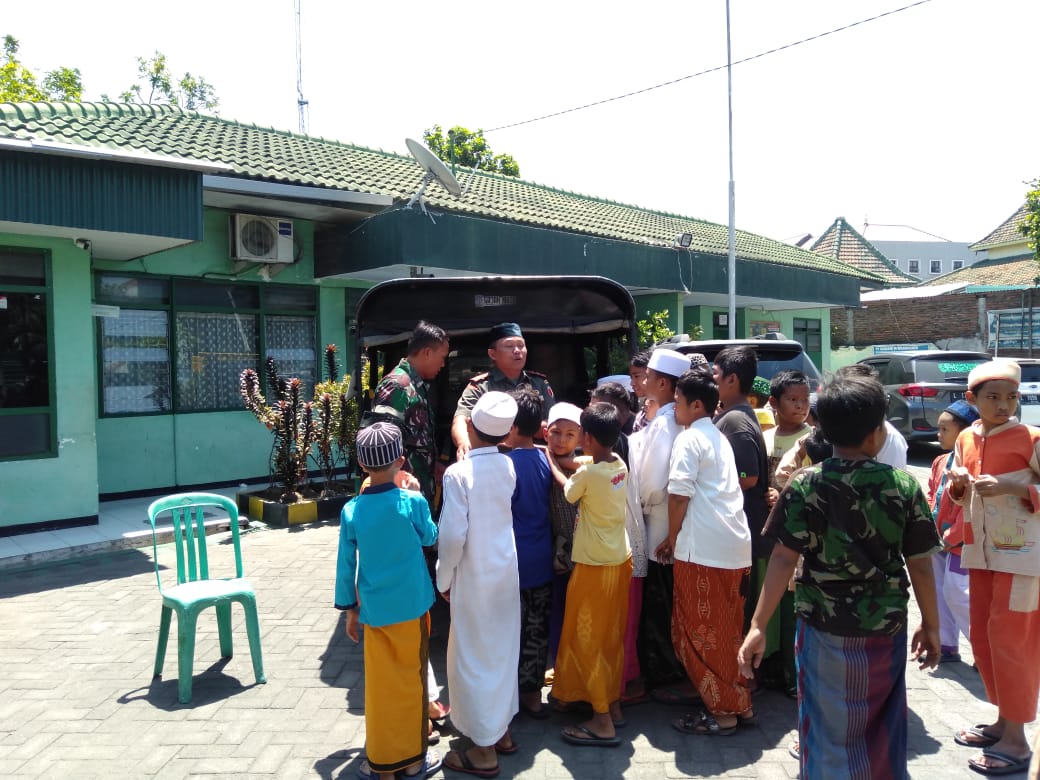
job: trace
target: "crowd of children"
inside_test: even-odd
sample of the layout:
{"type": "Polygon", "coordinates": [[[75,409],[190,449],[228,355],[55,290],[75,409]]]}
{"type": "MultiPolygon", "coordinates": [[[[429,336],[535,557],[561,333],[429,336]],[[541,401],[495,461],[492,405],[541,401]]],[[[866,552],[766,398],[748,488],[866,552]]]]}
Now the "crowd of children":
{"type": "Polygon", "coordinates": [[[365,625],[366,754],[361,777],[415,777],[443,768],[486,778],[500,774],[499,757],[517,752],[509,726],[518,713],[541,720],[554,712],[591,706],[591,716],[561,730],[561,739],[576,746],[617,747],[627,707],[649,698],[700,705],[671,723],[678,731],[722,737],[758,722],[750,694],[759,685],[779,688],[798,699],[798,741],[791,746],[803,778],[905,777],[907,761],[906,668],[909,653],[922,669],[959,659],[959,634],[969,640],[997,720],[962,729],[954,740],[981,751],[967,762],[982,775],[1024,771],[1031,755],[1023,727],[1035,717],[1040,673],[1040,432],[1012,418],[1017,396],[1017,363],[996,360],[972,371],[966,400],[953,403],[939,419],[941,454],[933,465],[927,498],[912,475],[884,461],[886,445],[905,462],[905,444],[889,441],[883,389],[863,370],[838,371],[811,402],[810,380],[800,372],[780,371],[767,386],[771,424],[764,433],[748,397],[765,393],[752,349],[735,347],[721,351],[714,362],[661,347],[632,361],[631,390],[611,381],[595,389],[585,410],[559,401],[545,414],[536,391],[486,392],[466,421],[469,449],[444,475],[440,518],[435,526],[422,495],[400,487],[401,441],[393,426],[380,422],[358,432],[357,455],[371,482],[343,511],[335,596],[352,640],[365,625]],[[434,591],[421,549],[437,543],[436,589],[450,607],[447,670],[452,725],[472,744],[440,756],[428,746],[426,674],[429,617],[434,591]],[[906,624],[911,586],[923,621],[915,630],[906,624]],[[649,402],[635,415],[631,394],[649,402]]]}

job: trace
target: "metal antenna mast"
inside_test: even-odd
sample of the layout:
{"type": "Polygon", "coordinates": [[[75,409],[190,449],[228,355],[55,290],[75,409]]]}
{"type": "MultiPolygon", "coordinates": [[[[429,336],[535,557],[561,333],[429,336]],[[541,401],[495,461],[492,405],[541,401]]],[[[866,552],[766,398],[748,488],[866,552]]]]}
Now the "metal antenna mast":
{"type": "Polygon", "coordinates": [[[307,134],[307,118],[309,102],[304,97],[302,87],[302,55],[301,32],[301,0],[295,0],[296,50],[297,81],[299,124],[299,130],[300,134],[307,134]]]}

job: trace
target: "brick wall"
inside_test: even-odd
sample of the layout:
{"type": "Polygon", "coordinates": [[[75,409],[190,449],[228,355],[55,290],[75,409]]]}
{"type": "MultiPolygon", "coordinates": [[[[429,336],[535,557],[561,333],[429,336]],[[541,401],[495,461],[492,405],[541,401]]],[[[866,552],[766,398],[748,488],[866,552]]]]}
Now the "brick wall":
{"type": "MultiPolygon", "coordinates": [[[[878,344],[929,342],[946,349],[948,341],[979,340],[984,341],[979,319],[979,299],[983,300],[983,312],[1007,309],[1018,309],[1029,305],[1029,291],[1012,290],[1007,291],[945,295],[926,298],[898,299],[865,303],[862,308],[852,310],[852,335],[848,333],[848,309],[831,309],[831,343],[833,348],[844,346],[865,347],[878,344]]],[[[1035,294],[1035,305],[1040,306],[1040,295],[1035,294]]],[[[1040,318],[1040,307],[1033,316],[1040,318]]]]}

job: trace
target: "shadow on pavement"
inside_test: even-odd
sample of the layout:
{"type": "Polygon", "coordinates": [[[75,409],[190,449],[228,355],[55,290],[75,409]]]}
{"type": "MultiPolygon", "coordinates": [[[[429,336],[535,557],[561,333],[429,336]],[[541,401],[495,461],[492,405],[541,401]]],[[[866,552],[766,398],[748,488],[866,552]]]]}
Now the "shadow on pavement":
{"type": "Polygon", "coordinates": [[[12,597],[60,589],[94,582],[119,579],[154,572],[154,566],[151,556],[140,549],[129,549],[112,552],[101,552],[70,560],[34,563],[25,568],[6,569],[0,572],[0,598],[12,597]]]}

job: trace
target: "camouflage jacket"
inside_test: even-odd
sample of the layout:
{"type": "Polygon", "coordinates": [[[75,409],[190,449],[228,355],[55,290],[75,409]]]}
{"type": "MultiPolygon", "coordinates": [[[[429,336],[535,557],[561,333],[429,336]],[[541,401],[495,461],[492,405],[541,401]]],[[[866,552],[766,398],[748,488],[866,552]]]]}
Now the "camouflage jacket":
{"type": "Polygon", "coordinates": [[[428,402],[426,384],[419,374],[412,368],[407,358],[403,358],[394,369],[385,375],[375,389],[372,406],[390,406],[402,416],[404,423],[403,443],[407,461],[406,470],[414,474],[420,483],[423,494],[432,505],[435,491],[434,468],[436,461],[435,421],[428,402]]]}
{"type": "Polygon", "coordinates": [[[801,574],[796,577],[795,601],[797,614],[819,629],[838,636],[893,635],[906,628],[909,582],[904,559],[933,553],[942,549],[926,498],[913,475],[872,460],[851,461],[832,458],[796,473],[776,503],[765,530],[785,546],[804,554],[801,574]]]}

